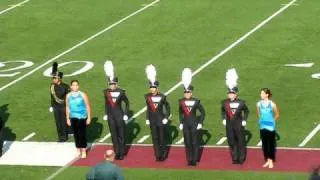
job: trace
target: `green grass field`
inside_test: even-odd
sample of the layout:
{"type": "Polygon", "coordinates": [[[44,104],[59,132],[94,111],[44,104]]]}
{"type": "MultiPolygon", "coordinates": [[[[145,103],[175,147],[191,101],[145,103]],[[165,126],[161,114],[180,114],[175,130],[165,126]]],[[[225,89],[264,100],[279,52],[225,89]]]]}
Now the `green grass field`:
{"type": "MultiPolygon", "coordinates": [[[[126,89],[134,114],[144,107],[143,94],[149,90],[144,70],[145,66],[151,63],[156,66],[163,93],[179,82],[182,69],[189,66],[194,71],[227,47],[290,1],[286,0],[271,0],[267,1],[257,0],[228,1],[218,0],[162,0],[154,5],[144,10],[66,54],[55,60],[60,63],[72,61],[90,61],[94,63],[94,67],[88,71],[79,75],[63,78],[68,84],[71,79],[79,79],[82,90],[88,93],[93,108],[93,123],[90,127],[88,135],[91,142],[96,142],[108,133],[108,127],[102,119],[104,111],[104,101],[102,90],[107,87],[103,66],[105,60],[112,60],[120,81],[120,86],[126,89]]],[[[317,109],[318,80],[311,78],[312,74],[319,73],[320,55],[318,49],[320,45],[319,26],[320,0],[300,0],[272,20],[206,68],[193,78],[194,95],[200,99],[206,110],[207,114],[204,127],[211,135],[207,145],[214,145],[226,134],[220,118],[220,101],[226,97],[225,73],[228,68],[235,67],[239,75],[240,98],[245,99],[251,110],[247,128],[253,136],[247,145],[256,146],[260,139],[258,125],[255,113],[255,104],[259,100],[260,88],[267,87],[272,89],[275,101],[280,109],[280,120],[278,124],[279,141],[277,146],[297,147],[319,122],[320,113],[317,109]],[[314,62],[314,66],[310,68],[299,68],[285,67],[284,64],[314,62]]],[[[33,66],[17,70],[5,72],[4,70],[19,66],[22,63],[6,63],[4,67],[0,67],[0,75],[21,72],[13,77],[0,77],[0,96],[1,116],[7,120],[5,135],[6,140],[20,141],[32,132],[37,133],[30,141],[57,141],[56,132],[53,116],[48,110],[50,103],[49,85],[52,80],[42,74],[52,64],[51,62],[20,81],[4,89],[1,88],[42,64],[141,8],[143,4],[150,4],[152,0],[139,0],[129,1],[119,0],[71,1],[53,0],[49,1],[31,0],[23,5],[0,15],[0,62],[24,60],[34,62],[33,66]]],[[[144,169],[124,169],[127,179],[211,179],[215,177],[221,179],[307,179],[308,174],[278,173],[171,170],[144,169]]],[[[7,179],[45,179],[59,168],[44,167],[0,166],[1,176],[7,179]]],[[[172,108],[172,128],[176,129],[178,124],[178,99],[182,97],[183,87],[171,92],[168,98],[172,108]]],[[[89,169],[72,167],[62,172],[56,179],[82,179],[89,169]]],[[[142,137],[149,134],[149,129],[145,124],[144,112],[132,124],[140,128],[140,132],[132,143],[136,143],[142,137]]],[[[83,67],[83,63],[73,63],[60,68],[66,74],[70,74],[83,67]]],[[[305,147],[320,147],[320,137],[319,133],[307,143],[305,147]]],[[[16,0],[0,1],[0,11],[20,2],[16,0]]],[[[181,131],[174,142],[182,137],[181,131]]],[[[150,137],[143,143],[151,143],[150,137]]],[[[111,138],[104,142],[111,143],[111,138]]]]}

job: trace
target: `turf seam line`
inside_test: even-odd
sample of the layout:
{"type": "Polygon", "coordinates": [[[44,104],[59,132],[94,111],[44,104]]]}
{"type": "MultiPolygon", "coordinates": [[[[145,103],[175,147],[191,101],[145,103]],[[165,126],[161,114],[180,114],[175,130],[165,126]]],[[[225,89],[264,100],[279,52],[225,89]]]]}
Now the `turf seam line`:
{"type": "Polygon", "coordinates": [[[77,44],[63,52],[52,58],[43,63],[35,68],[31,70],[27,73],[14,80],[7,84],[1,87],[0,88],[0,92],[9,87],[20,81],[29,76],[38,70],[44,67],[50,63],[63,56],[67,54],[81,46],[85,44],[89,41],[99,36],[105,32],[109,30],[130,18],[136,15],[150,7],[154,4],[158,3],[161,0],[156,0],[152,2],[147,6],[143,7],[127,16],[109,26],[93,35],[77,44]]]}
{"type": "Polygon", "coordinates": [[[30,1],[31,0],[27,0],[23,1],[17,4],[13,5],[10,7],[1,11],[0,10],[0,15],[6,12],[10,11],[10,10],[20,6],[30,1]]]}

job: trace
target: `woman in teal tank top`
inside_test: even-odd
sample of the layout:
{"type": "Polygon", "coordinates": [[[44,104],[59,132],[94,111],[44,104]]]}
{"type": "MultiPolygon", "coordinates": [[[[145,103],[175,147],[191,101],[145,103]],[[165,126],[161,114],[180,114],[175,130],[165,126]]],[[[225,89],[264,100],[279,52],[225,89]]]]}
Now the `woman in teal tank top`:
{"type": "Polygon", "coordinates": [[[70,89],[71,87],[71,92],[67,94],[66,99],[66,108],[67,122],[68,126],[72,126],[74,133],[75,144],[78,151],[78,155],[82,158],[86,158],[86,149],[87,145],[86,134],[86,126],[90,124],[91,120],[91,109],[88,97],[87,95],[79,90],[79,83],[77,80],[73,80],[72,79],[70,89]]]}
{"type": "Polygon", "coordinates": [[[271,90],[267,88],[263,88],[260,93],[261,99],[257,104],[257,113],[259,120],[260,133],[260,137],[262,141],[262,147],[264,156],[266,163],[262,166],[265,167],[272,168],[274,167],[275,155],[276,149],[275,151],[276,143],[275,137],[276,133],[275,131],[276,129],[276,121],[279,117],[279,111],[275,103],[272,101],[270,99],[272,95],[271,90]]]}

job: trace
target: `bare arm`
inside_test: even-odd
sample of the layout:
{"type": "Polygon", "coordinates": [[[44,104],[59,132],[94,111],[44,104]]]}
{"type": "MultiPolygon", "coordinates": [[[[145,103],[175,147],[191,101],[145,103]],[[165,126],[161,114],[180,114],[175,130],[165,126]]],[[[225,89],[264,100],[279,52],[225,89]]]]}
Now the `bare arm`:
{"type": "Polygon", "coordinates": [[[69,97],[69,92],[66,96],[65,102],[66,104],[66,115],[67,123],[70,127],[71,126],[70,117],[69,118],[70,114],[69,103],[68,101],[69,97]]]}
{"type": "Polygon", "coordinates": [[[88,116],[87,119],[87,125],[90,124],[91,120],[91,107],[89,99],[87,95],[85,94],[87,93],[83,93],[84,98],[83,96],[85,102],[88,116]]]}
{"type": "Polygon", "coordinates": [[[273,107],[274,115],[275,120],[278,120],[280,116],[280,114],[279,109],[275,103],[273,103],[273,107]]]}
{"type": "Polygon", "coordinates": [[[260,119],[260,115],[259,104],[257,102],[256,109],[256,114],[258,119],[260,119]]]}

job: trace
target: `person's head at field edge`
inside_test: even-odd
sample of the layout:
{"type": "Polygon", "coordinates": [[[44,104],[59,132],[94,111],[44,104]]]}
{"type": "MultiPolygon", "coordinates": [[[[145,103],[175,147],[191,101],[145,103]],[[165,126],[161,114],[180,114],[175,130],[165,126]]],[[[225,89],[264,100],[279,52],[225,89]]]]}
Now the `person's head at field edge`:
{"type": "Polygon", "coordinates": [[[80,86],[79,85],[79,81],[77,80],[72,80],[70,84],[71,91],[75,92],[79,91],[80,86]]]}
{"type": "Polygon", "coordinates": [[[228,91],[228,97],[230,100],[234,100],[238,97],[238,93],[239,91],[237,87],[232,87],[234,88],[229,88],[228,91]]]}
{"type": "Polygon", "coordinates": [[[108,161],[113,162],[115,158],[115,152],[113,150],[109,149],[110,150],[106,150],[105,153],[105,160],[108,161]]]}
{"type": "Polygon", "coordinates": [[[261,99],[263,100],[267,100],[271,98],[272,96],[271,90],[268,88],[262,88],[260,94],[261,99]]]}

